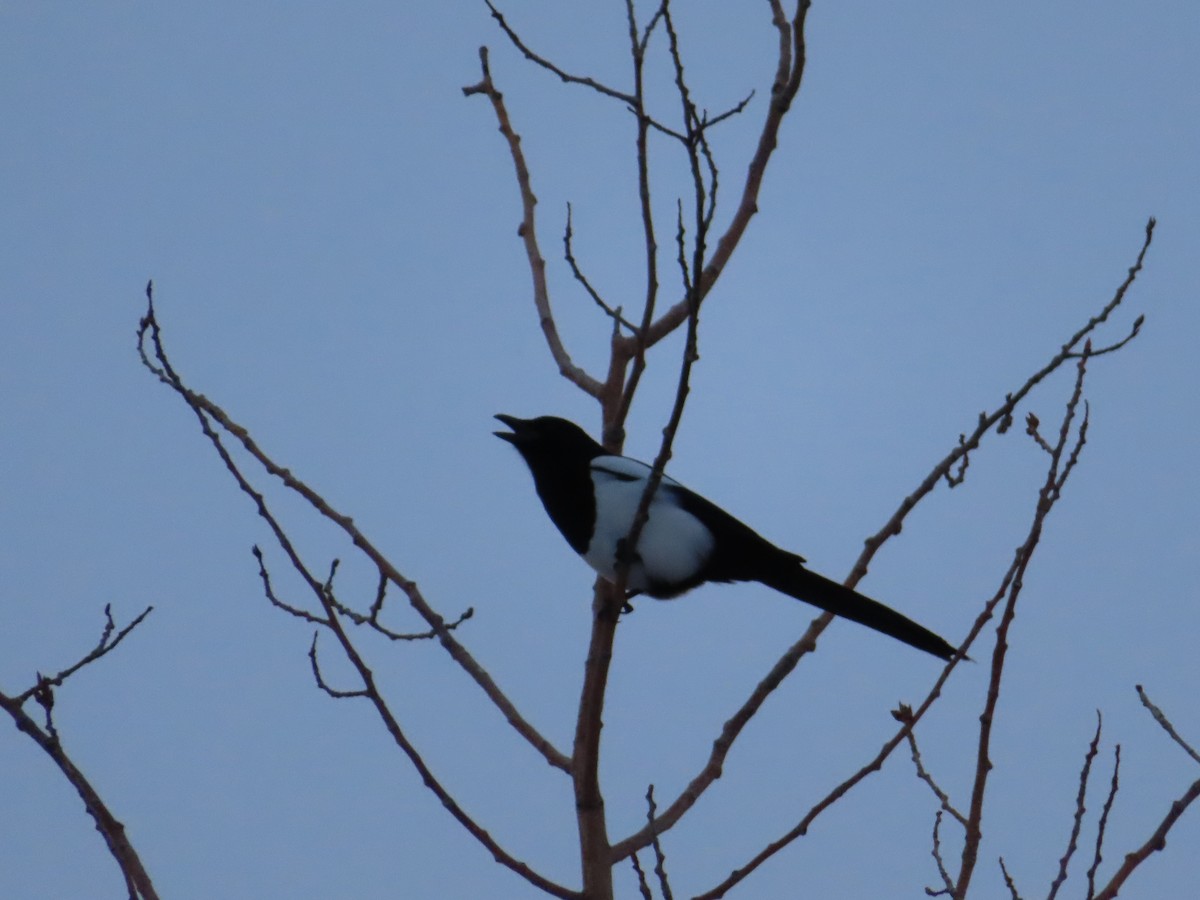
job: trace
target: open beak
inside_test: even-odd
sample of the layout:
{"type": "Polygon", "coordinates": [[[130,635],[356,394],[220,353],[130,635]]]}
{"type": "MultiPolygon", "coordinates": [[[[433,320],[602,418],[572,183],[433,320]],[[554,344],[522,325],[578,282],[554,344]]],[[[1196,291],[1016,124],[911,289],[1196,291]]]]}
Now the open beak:
{"type": "Polygon", "coordinates": [[[521,440],[522,434],[527,425],[527,421],[511,416],[504,414],[495,414],[495,418],[511,429],[511,432],[503,431],[499,431],[493,432],[496,436],[510,443],[515,445],[521,440]]]}

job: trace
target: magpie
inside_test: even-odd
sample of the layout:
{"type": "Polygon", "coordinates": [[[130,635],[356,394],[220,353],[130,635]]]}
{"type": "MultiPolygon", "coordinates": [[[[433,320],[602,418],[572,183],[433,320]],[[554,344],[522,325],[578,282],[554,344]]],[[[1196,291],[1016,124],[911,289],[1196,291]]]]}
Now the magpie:
{"type": "Polygon", "coordinates": [[[626,586],[632,595],[643,594],[662,600],[676,597],[706,582],[756,581],[785,594],[864,625],[947,661],[956,651],[946,640],[888,607],[804,567],[804,558],[777,547],[724,510],[665,475],[649,505],[649,514],[632,555],[624,547],[652,467],[631,458],[610,454],[575,423],[549,415],[527,420],[500,413],[494,416],[511,430],[493,433],[516,448],[532,473],[536,490],[549,517],[572,548],[605,580],[617,582],[618,559],[627,562],[626,586]]]}

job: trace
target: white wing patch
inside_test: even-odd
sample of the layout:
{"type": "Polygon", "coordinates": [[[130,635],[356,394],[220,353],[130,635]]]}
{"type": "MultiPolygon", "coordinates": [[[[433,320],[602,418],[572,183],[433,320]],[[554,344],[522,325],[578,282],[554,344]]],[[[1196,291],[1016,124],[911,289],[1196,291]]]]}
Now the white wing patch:
{"type": "MultiPolygon", "coordinates": [[[[698,519],[678,506],[663,487],[679,486],[677,482],[665,476],[650,506],[648,520],[638,540],[637,553],[639,558],[630,568],[627,587],[632,590],[653,590],[656,585],[672,585],[687,581],[705,564],[714,546],[714,536],[698,519]]],[[[584,558],[602,577],[615,582],[617,544],[628,535],[651,468],[643,463],[623,457],[601,456],[592,461],[591,467],[596,503],[596,527],[584,558]]]]}

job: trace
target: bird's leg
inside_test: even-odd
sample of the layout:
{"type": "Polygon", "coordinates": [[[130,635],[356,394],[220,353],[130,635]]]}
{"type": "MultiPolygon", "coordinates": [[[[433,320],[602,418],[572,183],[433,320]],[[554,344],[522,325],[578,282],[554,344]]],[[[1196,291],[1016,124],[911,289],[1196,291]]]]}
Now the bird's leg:
{"type": "MultiPolygon", "coordinates": [[[[617,541],[614,554],[615,569],[618,573],[623,572],[627,573],[632,566],[639,558],[636,553],[632,553],[629,548],[627,538],[623,537],[617,541]]],[[[634,608],[629,601],[640,594],[642,590],[629,590],[626,594],[621,613],[626,614],[634,612],[634,608]]]]}
{"type": "Polygon", "coordinates": [[[634,607],[630,601],[637,596],[638,596],[643,592],[636,590],[627,592],[625,599],[621,609],[621,614],[625,615],[635,612],[634,607]]]}

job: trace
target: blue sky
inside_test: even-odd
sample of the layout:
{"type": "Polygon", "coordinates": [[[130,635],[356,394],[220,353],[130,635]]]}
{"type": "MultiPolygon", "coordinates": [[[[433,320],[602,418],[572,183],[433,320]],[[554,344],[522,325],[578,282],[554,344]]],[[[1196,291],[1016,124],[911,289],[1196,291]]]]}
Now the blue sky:
{"type": "MultiPolygon", "coordinates": [[[[156,610],[125,646],[60,691],[55,715],[67,746],[127,826],[162,894],[177,898],[534,896],[449,820],[362,704],[331,701],[311,686],[307,629],[265,605],[249,548],[269,537],[180,404],[140,368],[132,341],[149,277],[176,366],[363,529],[446,616],[477,609],[462,637],[521,708],[561,747],[569,744],[587,634],[590,573],[553,533],[515,453],[491,436],[493,412],[566,415],[594,429],[598,410],[555,373],[532,311],[511,164],[486,101],[462,96],[485,42],[529,158],[559,325],[578,363],[602,372],[608,327],[558,259],[566,202],[573,203],[576,253],[607,297],[632,309],[642,285],[628,113],[524,64],[477,3],[7,4],[0,11],[0,453],[1,541],[0,686],[14,692],[93,646],[108,602],[122,622],[152,603],[156,610]]],[[[1186,2],[997,5],[818,3],[809,17],[810,66],[745,241],[706,305],[693,391],[670,471],[832,577],[844,577],[862,544],[955,441],[1107,301],[1134,259],[1149,215],[1160,221],[1146,270],[1107,336],[1116,340],[1145,312],[1145,332],[1121,353],[1094,362],[1089,442],[1032,566],[1011,639],[976,896],[1000,896],[999,854],[1027,895],[1049,883],[1068,836],[1079,768],[1099,708],[1106,718],[1094,789],[1106,783],[1113,742],[1123,745],[1122,789],[1109,824],[1108,864],[1142,841],[1197,772],[1140,707],[1133,685],[1143,683],[1184,734],[1200,741],[1197,576],[1197,248],[1200,244],[1200,10],[1186,2]]],[[[921,698],[939,671],[928,658],[838,622],[740,740],[721,779],[665,845],[679,894],[704,890],[789,826],[892,734],[889,708],[921,698]]],[[[755,586],[708,587],[676,603],[642,605],[620,632],[604,737],[611,834],[638,826],[647,782],[669,797],[694,773],[725,718],[811,619],[810,610],[755,586]]],[[[460,798],[512,851],[560,881],[576,883],[573,806],[566,780],[532,756],[438,647],[367,645],[410,736],[460,798]]],[[[956,640],[997,584],[1030,519],[1043,458],[1018,428],[984,444],[962,489],[936,492],[876,559],[863,589],[956,640]]],[[[938,879],[928,852],[935,804],[900,753],[748,884],[744,896],[787,896],[802,882],[817,896],[915,896],[938,879]]],[[[49,898],[121,895],[119,875],[71,790],[25,737],[0,728],[0,896],[49,898]]],[[[694,2],[677,10],[696,95],[712,111],[759,94],[714,140],[731,199],[763,109],[775,44],[765,6],[694,2]]],[[[505,7],[530,42],[574,70],[626,84],[621,4],[525,3],[505,7]]],[[[964,667],[919,732],[927,764],[964,804],[987,665],[964,667]]],[[[1126,889],[1130,896],[1179,896],[1195,883],[1200,826],[1193,810],[1126,889]]],[[[652,458],[673,392],[678,344],[665,343],[630,420],[627,453],[652,458]]],[[[345,592],[369,599],[372,580],[333,531],[275,491],[281,511],[314,561],[345,557],[345,592]]],[[[1071,388],[1065,373],[1034,394],[1030,408],[1052,423],[1071,388]]],[[[660,143],[660,221],[668,221],[680,183],[660,143]]],[[[396,627],[418,628],[396,603],[396,627]]]]}

